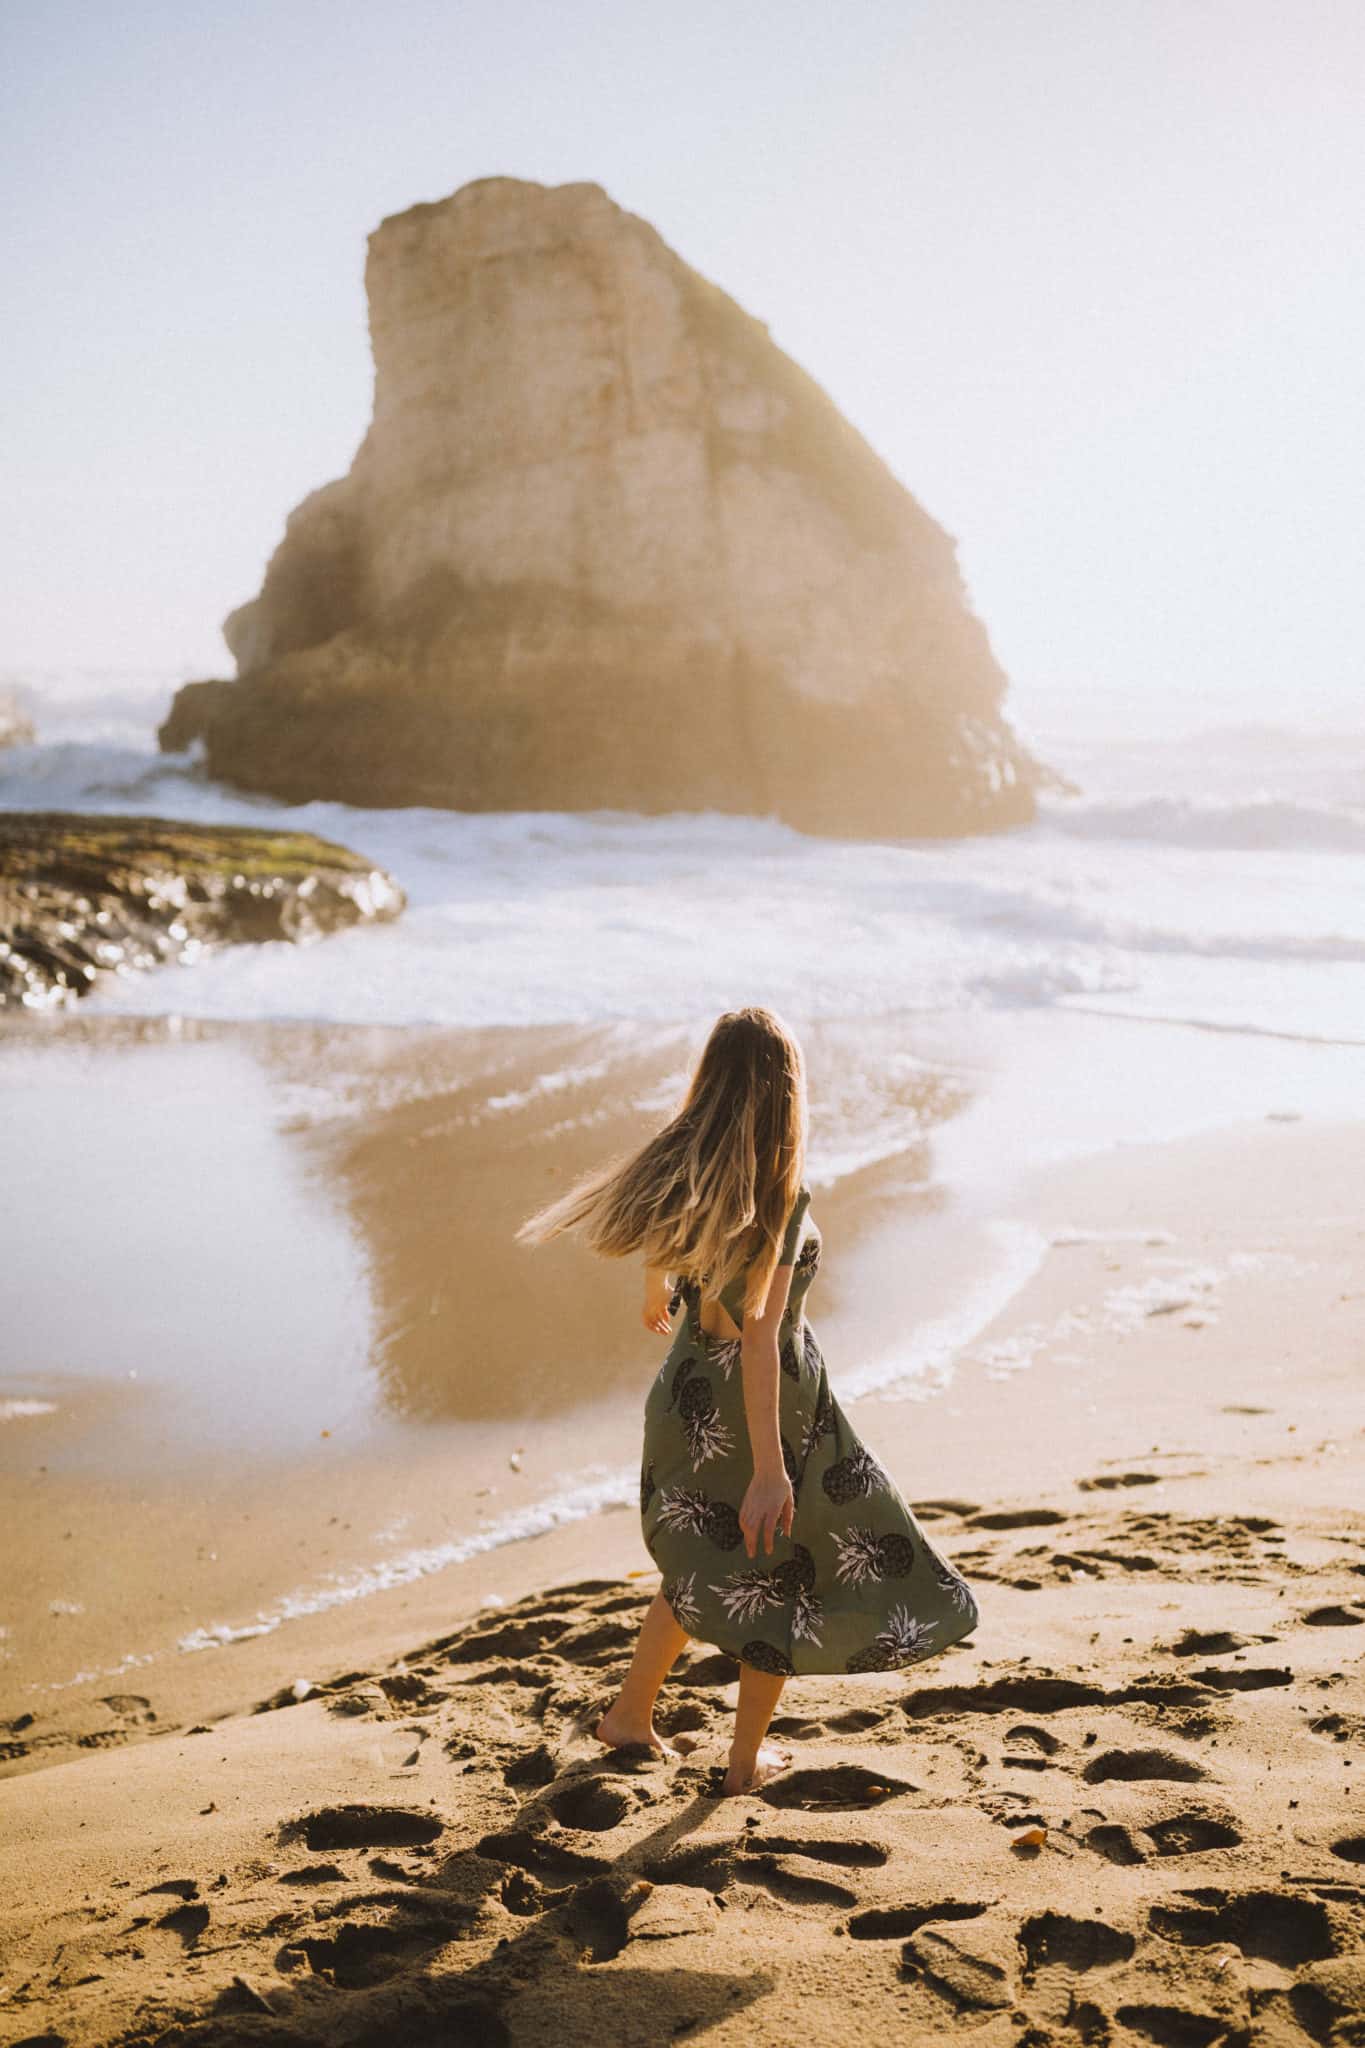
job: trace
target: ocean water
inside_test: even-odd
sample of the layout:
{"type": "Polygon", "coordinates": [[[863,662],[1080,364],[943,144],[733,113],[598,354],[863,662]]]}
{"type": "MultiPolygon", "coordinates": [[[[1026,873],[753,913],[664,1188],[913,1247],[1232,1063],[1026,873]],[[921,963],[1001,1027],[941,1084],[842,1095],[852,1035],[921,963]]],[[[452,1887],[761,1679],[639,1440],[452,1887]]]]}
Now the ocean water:
{"type": "Polygon", "coordinates": [[[1031,742],[1080,786],[1080,796],[1046,798],[1034,825],[960,840],[834,840],[807,836],[775,820],[708,813],[453,813],[421,807],[385,812],[320,801],[292,807],[209,781],[197,753],[159,755],[154,732],[175,688],[171,677],[54,674],[22,681],[39,730],[36,743],[0,751],[0,809],[60,808],[300,827],[343,841],[388,868],[406,888],[410,906],[396,925],[353,931],[316,944],[230,948],[196,964],[109,982],[85,1003],[90,1012],[474,1025],[673,1019],[759,999],[808,1018],[1022,1010],[1081,1010],[1330,1045],[1365,1044],[1365,734],[1247,723],[1141,735],[1032,729],[1031,742]]]}

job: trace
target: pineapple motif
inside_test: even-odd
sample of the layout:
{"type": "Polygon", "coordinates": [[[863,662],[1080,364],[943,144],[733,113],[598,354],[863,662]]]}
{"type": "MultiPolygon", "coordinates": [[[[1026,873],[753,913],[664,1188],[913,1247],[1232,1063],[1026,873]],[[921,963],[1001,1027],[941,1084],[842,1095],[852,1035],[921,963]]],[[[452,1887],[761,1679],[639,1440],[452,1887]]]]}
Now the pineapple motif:
{"type": "Polygon", "coordinates": [[[700,1615],[695,1588],[695,1572],[664,1580],[661,1586],[662,1596],[671,1608],[680,1626],[689,1631],[699,1626],[700,1615]]]}
{"type": "Polygon", "coordinates": [[[742,1530],[737,1510],[728,1502],[716,1500],[710,1502],[706,1511],[704,1533],[715,1546],[723,1551],[731,1551],[738,1547],[742,1540],[742,1530]]]}
{"type": "Polygon", "coordinates": [[[880,1540],[881,1573],[882,1577],[903,1577],[909,1575],[916,1563],[917,1549],[911,1538],[897,1532],[893,1532],[883,1536],[880,1540]]]}
{"type": "Polygon", "coordinates": [[[820,1390],[815,1408],[803,1432],[802,1455],[806,1459],[825,1436],[834,1433],[833,1399],[827,1383],[820,1390]]]}
{"type": "Polygon", "coordinates": [[[654,1465],[652,1459],[642,1473],[640,1493],[640,1510],[643,1517],[655,1490],[654,1471],[654,1465]]]}
{"type": "Polygon", "coordinates": [[[846,1668],[849,1674],[885,1671],[894,1668],[894,1660],[879,1639],[874,1638],[871,1643],[849,1657],[846,1668]]]}
{"type": "Polygon", "coordinates": [[[781,1347],[779,1355],[779,1361],[782,1372],[794,1381],[799,1381],[801,1374],[801,1365],[794,1333],[788,1335],[781,1347]]]}
{"type": "Polygon", "coordinates": [[[939,1587],[947,1594],[952,1605],[961,1612],[966,1613],[975,1606],[974,1598],[967,1584],[957,1572],[940,1557],[931,1553],[930,1561],[933,1575],[939,1587]]]}
{"type": "Polygon", "coordinates": [[[694,1473],[710,1457],[727,1454],[733,1448],[732,1432],[721,1421],[708,1379],[695,1375],[686,1381],[682,1388],[679,1406],[688,1440],[694,1473]]]}
{"type": "Polygon", "coordinates": [[[703,1535],[708,1533],[708,1520],[713,1504],[704,1491],[679,1488],[667,1488],[661,1493],[658,1520],[659,1526],[690,1535],[703,1535]]]}
{"type": "Polygon", "coordinates": [[[861,1584],[867,1580],[880,1578],[880,1540],[871,1528],[852,1524],[842,1535],[836,1534],[834,1540],[837,1555],[836,1576],[847,1584],[861,1584]]]}
{"type": "Polygon", "coordinates": [[[847,1583],[858,1584],[870,1579],[907,1576],[915,1565],[916,1549],[910,1538],[898,1533],[879,1535],[869,1527],[852,1525],[841,1535],[836,1533],[834,1540],[837,1553],[836,1575],[847,1583]]]}
{"type": "Polygon", "coordinates": [[[714,1333],[704,1333],[704,1342],[709,1366],[720,1370],[727,1384],[734,1367],[741,1361],[741,1340],[714,1333]]]}
{"type": "Polygon", "coordinates": [[[927,1652],[937,1624],[920,1622],[903,1604],[891,1609],[887,1622],[870,1643],[851,1657],[847,1666],[849,1672],[890,1670],[914,1661],[927,1652]]]}
{"type": "Polygon", "coordinates": [[[793,1554],[771,1570],[771,1577],[782,1598],[789,1599],[802,1592],[808,1593],[814,1588],[817,1576],[815,1562],[810,1550],[803,1544],[798,1543],[793,1545],[793,1554]]]}
{"type": "Polygon", "coordinates": [[[822,1475],[822,1485],[828,1498],[838,1506],[877,1490],[889,1490],[889,1480],[877,1460],[861,1444],[849,1457],[835,1461],[822,1475]]]}
{"type": "Polygon", "coordinates": [[[755,1668],[770,1674],[788,1677],[794,1675],[794,1667],[790,1660],[779,1647],[760,1639],[754,1639],[744,1644],[739,1654],[741,1660],[755,1668]]]}
{"type": "Polygon", "coordinates": [[[813,1376],[819,1375],[823,1362],[817,1341],[809,1323],[803,1323],[802,1334],[802,1362],[804,1369],[813,1376]]]}
{"type": "Polygon", "coordinates": [[[730,1619],[746,1623],[751,1622],[770,1607],[780,1603],[783,1596],[773,1573],[761,1567],[750,1567],[730,1574],[724,1583],[712,1585],[711,1590],[717,1594],[730,1619]]]}
{"type": "Polygon", "coordinates": [[[743,1540],[737,1511],[729,1502],[711,1498],[703,1489],[665,1488],[660,1494],[657,1526],[687,1534],[704,1536],[721,1551],[732,1551],[743,1540]]]}
{"type": "Polygon", "coordinates": [[[689,1355],[684,1355],[675,1369],[672,1381],[667,1412],[671,1412],[678,1400],[684,1386],[695,1371],[695,1360],[689,1355]]]}
{"type": "Polygon", "coordinates": [[[796,1591],[792,1606],[792,1631],[794,1637],[807,1639],[818,1649],[821,1642],[821,1628],[823,1624],[823,1607],[819,1597],[803,1588],[796,1591]]]}
{"type": "Polygon", "coordinates": [[[797,1273],[813,1275],[819,1266],[821,1254],[821,1239],[818,1233],[813,1230],[808,1235],[796,1262],[797,1273]]]}

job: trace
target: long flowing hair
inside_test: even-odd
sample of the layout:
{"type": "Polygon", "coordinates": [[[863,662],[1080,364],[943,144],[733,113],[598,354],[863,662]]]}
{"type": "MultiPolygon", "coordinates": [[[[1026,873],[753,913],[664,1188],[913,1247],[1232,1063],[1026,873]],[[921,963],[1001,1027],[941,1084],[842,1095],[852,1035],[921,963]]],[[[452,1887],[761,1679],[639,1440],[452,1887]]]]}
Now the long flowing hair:
{"type": "Polygon", "coordinates": [[[711,1031],[680,1105],[662,1129],[641,1148],[588,1173],[564,1194],[526,1219],[515,1234],[519,1242],[537,1245],[565,1231],[578,1231],[592,1250],[608,1258],[644,1254],[645,1263],[699,1284],[703,1298],[713,1298],[746,1270],[745,1315],[761,1314],[777,1266],[784,1229],[803,1181],[807,1132],[806,1072],[799,1042],[774,1011],[753,1005],[721,1014],[711,1031]]]}

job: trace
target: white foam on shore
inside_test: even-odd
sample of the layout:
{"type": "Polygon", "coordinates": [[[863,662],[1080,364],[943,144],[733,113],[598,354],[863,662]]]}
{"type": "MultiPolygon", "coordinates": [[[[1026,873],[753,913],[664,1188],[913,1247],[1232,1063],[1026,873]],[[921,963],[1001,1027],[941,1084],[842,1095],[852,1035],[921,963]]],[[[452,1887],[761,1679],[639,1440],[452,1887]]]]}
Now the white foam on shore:
{"type": "Polygon", "coordinates": [[[21,1418],[56,1412],[58,1407],[56,1402],[38,1399],[12,1398],[0,1400],[0,1423],[21,1418]]]}
{"type": "MultiPolygon", "coordinates": [[[[410,1550],[388,1560],[330,1575],[324,1583],[291,1591],[244,1623],[216,1621],[192,1629],[178,1639],[173,1649],[180,1654],[193,1654],[276,1632],[288,1622],[323,1613],[407,1585],[497,1548],[531,1538],[604,1509],[632,1505],[638,1501],[639,1473],[637,1464],[612,1470],[600,1469],[580,1486],[514,1511],[462,1537],[410,1550]]],[[[171,1652],[131,1653],[113,1666],[83,1671],[68,1679],[28,1685],[28,1692],[55,1692],[83,1683],[121,1675],[126,1670],[158,1661],[171,1652]]]]}
{"type": "Polygon", "coordinates": [[[998,1250],[998,1259],[989,1272],[948,1313],[920,1325],[906,1353],[895,1353],[838,1375],[839,1398],[877,1397],[922,1400],[941,1391],[950,1382],[956,1360],[997,1317],[1041,1269],[1049,1248],[1047,1235],[1034,1225],[1010,1218],[986,1223],[985,1234],[998,1250]]]}

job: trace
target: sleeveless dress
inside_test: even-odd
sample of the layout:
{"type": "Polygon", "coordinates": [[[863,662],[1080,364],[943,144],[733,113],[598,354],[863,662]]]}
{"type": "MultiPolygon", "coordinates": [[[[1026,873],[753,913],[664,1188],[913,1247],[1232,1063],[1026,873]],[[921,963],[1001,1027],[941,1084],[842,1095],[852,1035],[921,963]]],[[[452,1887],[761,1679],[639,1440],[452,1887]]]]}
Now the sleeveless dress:
{"type": "MultiPolygon", "coordinates": [[[[779,1423],[782,1452],[795,1497],[791,1534],[776,1530],[770,1556],[760,1533],[752,1561],[744,1548],[738,1513],[753,1472],[743,1397],[740,1341],[702,1331],[698,1282],[679,1281],[669,1307],[685,1311],[645,1401],[640,1500],[644,1543],[662,1575],[662,1593],[683,1630],[766,1672],[780,1675],[889,1671],[922,1661],[969,1634],[978,1622],[977,1604],[965,1580],[936,1552],[892,1480],[857,1436],[832,1393],[816,1334],[804,1311],[804,1300],[821,1262],[822,1238],[809,1214],[810,1190],[802,1186],[787,1225],[779,1263],[796,1266],[779,1335],[779,1423]]],[[[743,1274],[719,1297],[737,1328],[743,1328],[743,1274]]]]}

